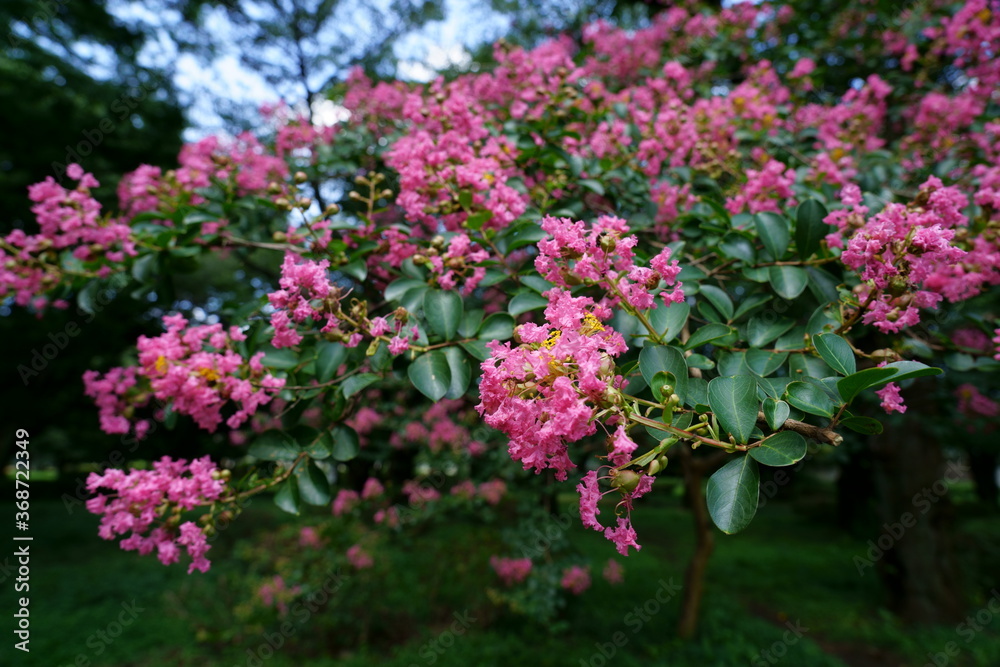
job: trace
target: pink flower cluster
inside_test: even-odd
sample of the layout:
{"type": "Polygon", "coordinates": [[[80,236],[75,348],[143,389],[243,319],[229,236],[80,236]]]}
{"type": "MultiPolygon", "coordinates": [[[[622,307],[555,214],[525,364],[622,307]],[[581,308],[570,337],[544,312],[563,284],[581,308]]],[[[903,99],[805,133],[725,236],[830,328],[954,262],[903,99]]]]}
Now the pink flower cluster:
{"type": "Polygon", "coordinates": [[[797,205],[791,187],[796,181],[795,170],[774,159],[770,159],[760,170],[747,169],[747,182],[736,196],[726,199],[726,209],[734,215],[748,209],[750,213],[769,212],[778,212],[792,208],[797,205]]]}
{"type": "Polygon", "coordinates": [[[965,383],[956,388],[955,395],[958,399],[957,411],[970,419],[981,417],[993,419],[1000,415],[1000,403],[982,394],[975,385],[965,383]]]}
{"type": "Polygon", "coordinates": [[[371,568],[374,564],[374,558],[359,544],[355,544],[347,549],[345,555],[351,566],[358,570],[371,568]]]}
{"type": "MultiPolygon", "coordinates": [[[[238,428],[263,405],[268,403],[286,381],[264,371],[261,361],[264,353],[257,353],[248,361],[232,348],[234,344],[246,338],[238,327],[231,327],[227,333],[220,324],[187,327],[188,321],[180,314],[163,317],[168,331],[152,339],[142,335],[137,341],[140,367],[115,368],[102,375],[94,371],[84,373],[85,393],[94,399],[100,409],[101,427],[108,433],[127,433],[135,410],[149,404],[154,396],[160,403],[169,403],[177,413],[191,416],[201,428],[214,432],[223,420],[222,411],[226,406],[235,405],[237,410],[225,420],[229,428],[238,428]],[[144,390],[139,388],[139,379],[143,381],[144,390]]],[[[148,420],[137,420],[134,427],[140,439],[150,428],[148,420]]]]}
{"type": "Polygon", "coordinates": [[[461,293],[467,295],[473,292],[485,276],[486,267],[479,265],[491,257],[489,252],[473,243],[467,234],[461,233],[453,236],[447,241],[447,248],[443,254],[435,254],[428,256],[427,261],[434,279],[440,288],[448,290],[460,289],[461,293]]]}
{"type": "Polygon", "coordinates": [[[676,260],[671,261],[668,247],[649,260],[649,267],[636,266],[633,250],[639,242],[636,236],[626,234],[629,230],[627,221],[611,216],[601,216],[590,226],[583,222],[563,218],[545,217],[540,226],[549,236],[538,242],[539,255],[535,260],[535,267],[543,277],[558,286],[568,288],[581,283],[594,284],[603,288],[607,294],[606,305],[612,307],[623,301],[634,310],[646,310],[655,307],[655,297],[658,293],[666,303],[684,301],[682,285],[675,279],[681,270],[676,260]]]}
{"type": "Polygon", "coordinates": [[[608,560],[602,572],[602,575],[607,582],[613,585],[621,584],[624,580],[624,569],[618,561],[612,558],[608,560]]]}
{"type": "Polygon", "coordinates": [[[595,305],[590,297],[572,297],[568,291],[554,288],[545,293],[550,302],[545,311],[546,325],[522,324],[514,333],[520,344],[512,348],[510,342],[493,341],[487,344],[492,356],[482,363],[481,402],[476,407],[487,423],[510,437],[509,452],[513,459],[522,462],[525,469],[555,469],[557,479],[564,480],[575,466],[569,457],[567,445],[595,432],[594,415],[621,383],[612,359],[627,349],[622,336],[600,322],[610,317],[610,310],[595,305]]]}
{"type": "Polygon", "coordinates": [[[532,562],[530,558],[522,558],[518,559],[510,558],[503,558],[493,555],[490,559],[490,565],[503,582],[505,586],[511,586],[523,582],[528,576],[532,569],[532,562]]]}
{"type": "MultiPolygon", "coordinates": [[[[44,295],[63,280],[64,254],[86,263],[100,263],[92,268],[97,276],[106,277],[112,273],[112,266],[122,264],[126,257],[137,255],[129,227],[121,221],[101,216],[101,204],[91,196],[90,190],[99,186],[98,181],[76,164],[69,164],[66,175],[79,183],[75,189],[67,190],[50,177],[29,187],[29,198],[34,203],[31,209],[40,228],[39,233],[31,235],[20,229],[13,230],[0,241],[0,298],[13,293],[17,304],[24,306],[31,304],[39,310],[49,303],[44,295]]],[[[65,301],[54,305],[65,307],[65,301]]]]}
{"type": "Polygon", "coordinates": [[[576,565],[565,568],[560,581],[560,586],[575,595],[580,595],[590,587],[591,583],[589,568],[585,568],[581,566],[576,565]]]}
{"type": "Polygon", "coordinates": [[[153,464],[152,470],[133,470],[127,473],[117,469],[108,469],[103,474],[91,473],[87,480],[87,490],[96,495],[86,502],[88,511],[101,516],[99,535],[106,540],[128,534],[120,543],[122,550],[136,550],[144,556],[156,550],[159,560],[166,565],[177,562],[183,548],[192,559],[188,571],[206,572],[211,565],[204,555],[209,549],[204,531],[191,521],[181,522],[179,513],[212,503],[224,495],[225,483],[218,477],[218,470],[207,456],[188,462],[182,459],[175,461],[166,456],[153,464]],[[98,493],[102,488],[113,493],[98,493]]]}
{"type": "Polygon", "coordinates": [[[848,241],[840,260],[848,267],[857,270],[864,283],[858,289],[860,299],[868,304],[862,320],[867,324],[872,324],[884,332],[896,332],[919,323],[919,308],[935,308],[945,295],[952,301],[964,297],[965,291],[959,279],[942,275],[941,268],[954,264],[967,255],[965,251],[951,244],[956,226],[966,224],[966,219],[961,210],[966,204],[966,198],[956,189],[943,187],[937,178],[931,177],[923,186],[916,202],[912,205],[890,204],[866,222],[848,241]]]}
{"type": "MultiPolygon", "coordinates": [[[[277,348],[291,347],[298,344],[303,338],[295,326],[310,320],[322,325],[321,331],[325,333],[337,328],[339,321],[334,312],[340,307],[327,302],[333,290],[327,274],[329,267],[329,260],[305,260],[293,253],[287,253],[283,260],[279,282],[281,289],[268,294],[268,300],[275,310],[271,317],[271,324],[274,329],[272,344],[277,348]]],[[[362,336],[356,333],[358,339],[350,347],[357,346],[362,336]]]]}
{"type": "MultiPolygon", "coordinates": [[[[634,501],[650,491],[656,477],[649,475],[640,475],[635,486],[630,490],[623,486],[603,492],[599,489],[599,479],[609,479],[614,481],[613,477],[598,477],[598,471],[588,471],[576,488],[580,496],[579,505],[581,520],[585,526],[599,532],[603,531],[605,538],[613,542],[620,554],[627,556],[629,547],[640,551],[641,547],[637,542],[637,535],[631,524],[630,516],[634,501]],[[614,491],[619,491],[623,497],[616,507],[625,509],[624,517],[619,513],[615,527],[604,527],[597,518],[600,513],[598,505],[603,496],[614,491]]],[[[626,472],[621,474],[635,474],[626,472]]]]}
{"type": "Polygon", "coordinates": [[[288,603],[296,597],[301,591],[301,586],[296,586],[288,587],[285,582],[283,577],[279,575],[275,575],[271,580],[264,583],[258,588],[257,594],[265,606],[269,607],[273,606],[277,608],[280,615],[284,616],[288,611],[288,603]]]}

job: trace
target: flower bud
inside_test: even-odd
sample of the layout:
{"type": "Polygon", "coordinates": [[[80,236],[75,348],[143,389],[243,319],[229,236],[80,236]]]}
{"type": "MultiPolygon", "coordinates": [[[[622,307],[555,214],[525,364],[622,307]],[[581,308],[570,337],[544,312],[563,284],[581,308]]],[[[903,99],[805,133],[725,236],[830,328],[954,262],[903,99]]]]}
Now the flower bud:
{"type": "Polygon", "coordinates": [[[293,177],[295,184],[301,184],[305,183],[308,179],[307,175],[302,171],[297,171],[293,177]]]}
{"type": "Polygon", "coordinates": [[[620,470],[616,472],[612,472],[611,486],[617,488],[624,493],[631,493],[638,486],[640,479],[640,475],[633,471],[627,470],[620,470]]]}

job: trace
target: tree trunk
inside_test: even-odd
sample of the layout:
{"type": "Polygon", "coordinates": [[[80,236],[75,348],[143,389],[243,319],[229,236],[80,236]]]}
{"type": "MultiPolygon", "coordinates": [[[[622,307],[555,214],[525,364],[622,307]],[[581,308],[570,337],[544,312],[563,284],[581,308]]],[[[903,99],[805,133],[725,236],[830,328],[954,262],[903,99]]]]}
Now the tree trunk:
{"type": "Polygon", "coordinates": [[[890,608],[905,621],[920,624],[951,623],[959,618],[964,608],[959,577],[953,550],[952,534],[954,511],[947,493],[948,483],[956,480],[958,475],[953,466],[946,470],[941,445],[922,424],[923,420],[935,418],[936,408],[929,396],[914,394],[906,398],[912,416],[887,427],[885,433],[872,439],[873,468],[878,516],[882,526],[878,536],[870,545],[869,557],[878,562],[876,568],[888,592],[890,608]]]}
{"type": "Polygon", "coordinates": [[[705,460],[696,459],[688,446],[678,445],[677,450],[683,472],[685,489],[688,503],[691,509],[695,532],[695,550],[687,568],[682,596],[682,605],[678,628],[678,635],[685,639],[693,636],[697,629],[700,611],[700,606],[704,592],[704,580],[710,556],[714,548],[714,536],[706,502],[703,483],[705,474],[718,466],[718,461],[715,457],[705,460]]]}
{"type": "Polygon", "coordinates": [[[997,470],[998,456],[993,444],[978,444],[970,449],[970,465],[976,493],[979,500],[993,506],[998,504],[997,470]]]}

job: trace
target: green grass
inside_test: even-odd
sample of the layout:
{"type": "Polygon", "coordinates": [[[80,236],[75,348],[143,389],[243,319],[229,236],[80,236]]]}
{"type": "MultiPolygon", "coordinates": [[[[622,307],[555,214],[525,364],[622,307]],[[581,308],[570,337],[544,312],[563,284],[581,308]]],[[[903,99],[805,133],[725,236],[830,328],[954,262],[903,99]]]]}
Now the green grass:
{"type": "MultiPolygon", "coordinates": [[[[690,516],[663,493],[656,504],[644,505],[634,517],[643,550],[625,560],[626,581],[612,588],[595,572],[593,587],[564,610],[558,632],[498,610],[488,601],[485,589],[496,584],[473,566],[496,547],[485,525],[444,523],[382,554],[393,568],[395,587],[369,602],[386,621],[376,634],[379,644],[332,654],[319,650],[325,633],[337,634],[337,627],[317,615],[298,625],[285,645],[262,664],[272,667],[336,667],[436,665],[613,665],[620,667],[659,665],[922,665],[951,640],[962,650],[952,665],[1000,664],[1000,619],[994,619],[968,642],[952,627],[913,629],[903,627],[884,610],[875,572],[859,576],[852,557],[864,551],[864,540],[850,537],[822,520],[823,506],[803,510],[778,502],[769,504],[741,536],[716,535],[699,635],[685,643],[672,637],[679,613],[679,595],[663,605],[650,603],[663,581],[681,582],[692,545],[690,516]],[[449,635],[450,611],[467,611],[475,619],[461,636],[449,635]],[[787,622],[808,629],[800,639],[787,632],[787,622]],[[773,646],[782,658],[770,664],[762,652],[773,646]],[[634,610],[648,603],[655,612],[643,620],[634,610]],[[604,663],[601,648],[615,657],[604,663]]],[[[22,654],[11,649],[13,578],[0,583],[0,602],[5,612],[0,664],[53,667],[73,664],[121,667],[246,666],[248,658],[281,623],[277,615],[255,626],[240,623],[242,600],[230,584],[246,572],[236,555],[248,539],[253,544],[289,520],[266,502],[258,503],[218,540],[210,554],[214,566],[208,574],[188,576],[182,566],[164,567],[153,558],[124,552],[96,537],[96,519],[78,508],[71,516],[57,500],[32,503],[31,582],[32,653],[22,654]],[[133,602],[142,609],[111,643],[101,642],[97,631],[114,632],[123,605],[133,602]],[[214,635],[204,619],[235,630],[228,636],[214,635]]],[[[974,591],[972,613],[983,607],[1000,548],[1000,532],[994,512],[961,512],[960,549],[975,556],[969,576],[974,591]]],[[[601,565],[614,551],[601,536],[574,525],[569,534],[574,546],[601,565]]],[[[354,635],[334,639],[337,646],[358,645],[354,635]]],[[[8,517],[14,511],[9,503],[0,506],[8,517]]]]}

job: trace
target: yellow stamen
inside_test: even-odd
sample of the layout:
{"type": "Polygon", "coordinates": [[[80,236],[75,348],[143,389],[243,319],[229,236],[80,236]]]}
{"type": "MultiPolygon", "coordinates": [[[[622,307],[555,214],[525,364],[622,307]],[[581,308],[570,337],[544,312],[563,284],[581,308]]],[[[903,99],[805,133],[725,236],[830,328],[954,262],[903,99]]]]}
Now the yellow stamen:
{"type": "Polygon", "coordinates": [[[588,336],[598,332],[605,331],[604,325],[591,313],[586,313],[584,317],[582,328],[580,333],[588,336]]]}
{"type": "Polygon", "coordinates": [[[546,340],[541,343],[541,346],[547,349],[552,349],[556,344],[560,340],[562,332],[559,330],[555,330],[550,333],[546,340]]]}
{"type": "Polygon", "coordinates": [[[157,359],[154,366],[156,371],[161,374],[166,372],[168,365],[166,358],[161,354],[157,359]]]}
{"type": "Polygon", "coordinates": [[[211,368],[202,368],[198,369],[197,373],[206,379],[207,381],[212,382],[217,381],[221,376],[217,371],[211,368]]]}

